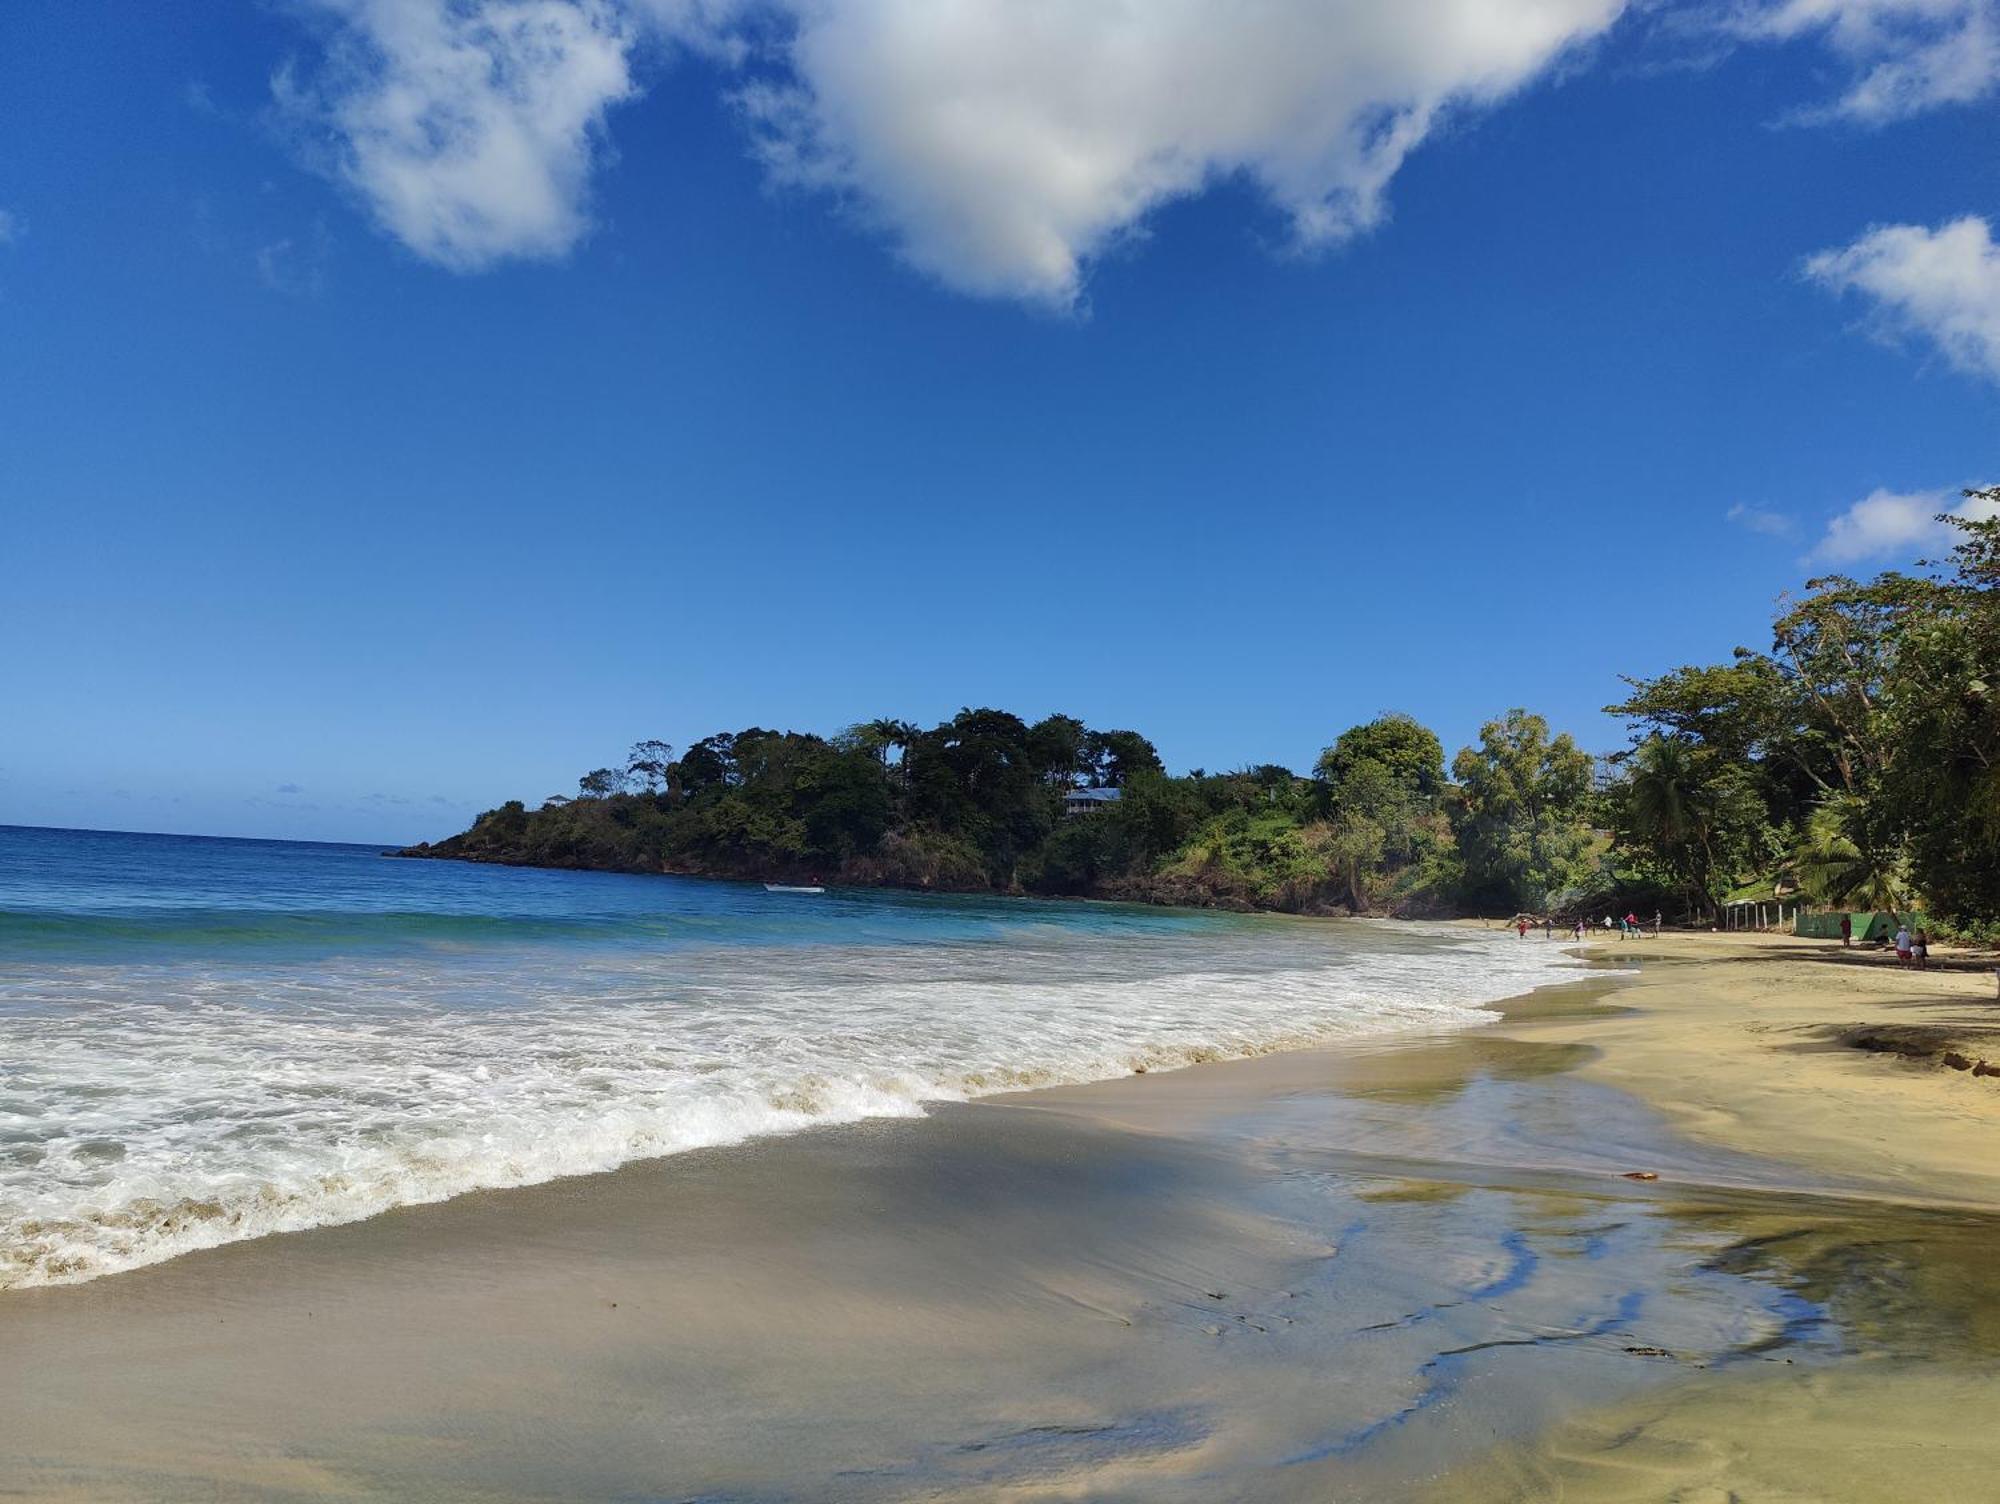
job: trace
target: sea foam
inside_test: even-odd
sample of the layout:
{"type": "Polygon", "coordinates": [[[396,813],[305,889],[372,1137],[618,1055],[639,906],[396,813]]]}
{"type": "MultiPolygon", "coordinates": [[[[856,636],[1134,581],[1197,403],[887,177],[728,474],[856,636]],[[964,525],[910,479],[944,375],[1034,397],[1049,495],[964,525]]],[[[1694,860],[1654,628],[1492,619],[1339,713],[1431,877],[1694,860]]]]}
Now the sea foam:
{"type": "MultiPolygon", "coordinates": [[[[839,913],[792,900],[815,943],[653,943],[646,938],[460,944],[276,959],[259,953],[35,962],[0,979],[0,1288],[85,1280],[238,1239],[357,1220],[401,1206],[609,1169],[632,1161],[867,1118],[921,1115],[926,1103],[1375,1035],[1466,1028],[1492,1019],[1488,1004],[1557,978],[1574,963],[1546,940],[1376,924],[1179,916],[1171,923],[1094,907],[1081,925],[1043,905],[988,903],[978,926],[901,927],[891,943],[870,929],[866,895],[855,900],[847,944],[839,913]]],[[[758,915],[780,937],[782,913],[758,915]]]]}

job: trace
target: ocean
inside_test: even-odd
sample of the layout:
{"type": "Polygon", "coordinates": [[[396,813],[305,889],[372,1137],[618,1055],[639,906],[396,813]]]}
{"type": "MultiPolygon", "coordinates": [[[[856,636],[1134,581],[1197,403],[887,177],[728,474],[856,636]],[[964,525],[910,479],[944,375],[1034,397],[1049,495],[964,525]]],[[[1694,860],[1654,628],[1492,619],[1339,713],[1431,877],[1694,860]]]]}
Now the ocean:
{"type": "Polygon", "coordinates": [[[1490,1004],[1556,979],[1577,963],[1540,938],[1368,921],[1313,921],[1116,905],[857,890],[795,896],[727,882],[395,860],[364,846],[0,827],[0,1289],[84,1280],[235,1240],[361,1219],[397,1206],[610,1169],[630,1161],[874,1117],[921,1115],[927,1103],[1373,1036],[1466,1028],[1491,1020],[1490,1004]]]}

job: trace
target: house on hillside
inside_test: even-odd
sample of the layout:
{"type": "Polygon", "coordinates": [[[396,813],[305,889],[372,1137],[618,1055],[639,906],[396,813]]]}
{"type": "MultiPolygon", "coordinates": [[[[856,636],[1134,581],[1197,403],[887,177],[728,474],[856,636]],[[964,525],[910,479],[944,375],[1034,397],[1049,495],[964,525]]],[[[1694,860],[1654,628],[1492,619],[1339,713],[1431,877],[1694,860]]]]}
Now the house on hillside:
{"type": "Polygon", "coordinates": [[[1066,816],[1078,816],[1094,814],[1119,800],[1121,791],[1117,788],[1083,788],[1069,790],[1064,796],[1063,807],[1066,816]]]}

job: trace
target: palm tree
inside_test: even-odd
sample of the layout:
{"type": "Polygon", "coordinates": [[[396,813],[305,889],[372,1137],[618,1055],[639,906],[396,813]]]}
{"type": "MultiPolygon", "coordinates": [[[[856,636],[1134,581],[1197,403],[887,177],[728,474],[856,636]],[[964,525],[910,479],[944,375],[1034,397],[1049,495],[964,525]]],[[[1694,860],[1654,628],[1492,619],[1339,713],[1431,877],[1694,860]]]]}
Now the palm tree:
{"type": "Polygon", "coordinates": [[[1631,757],[1631,770],[1625,785],[1625,816],[1632,836],[1659,856],[1665,866],[1683,879],[1691,907],[1707,908],[1713,900],[1708,887],[1713,871],[1714,801],[1704,779],[1695,749],[1678,739],[1656,736],[1641,744],[1631,757]]]}
{"type": "Polygon", "coordinates": [[[898,781],[908,784],[907,751],[920,733],[919,728],[910,722],[886,718],[877,718],[851,728],[850,734],[871,751],[884,766],[888,766],[888,748],[898,748],[898,781]]]}
{"type": "Polygon", "coordinates": [[[1861,844],[1849,832],[1852,804],[1843,798],[1828,801],[1814,812],[1791,859],[1802,889],[1816,902],[1825,906],[1896,911],[1906,896],[1899,860],[1861,844]]]}

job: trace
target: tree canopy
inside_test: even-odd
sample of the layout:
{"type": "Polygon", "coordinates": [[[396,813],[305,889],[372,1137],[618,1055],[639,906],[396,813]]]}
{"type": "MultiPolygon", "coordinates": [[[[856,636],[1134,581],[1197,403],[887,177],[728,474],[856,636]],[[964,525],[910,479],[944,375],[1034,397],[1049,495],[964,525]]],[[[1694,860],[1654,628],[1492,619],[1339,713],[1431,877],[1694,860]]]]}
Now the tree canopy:
{"type": "Polygon", "coordinates": [[[1543,909],[1551,895],[1577,885],[1586,876],[1590,829],[1587,819],[1593,760],[1565,733],[1551,737],[1544,718],[1515,708],[1482,728],[1478,745],[1461,750],[1452,764],[1458,790],[1453,817],[1465,866],[1465,893],[1478,904],[1517,911],[1543,909]]]}
{"type": "Polygon", "coordinates": [[[812,874],[846,881],[1125,897],[1247,907],[1449,910],[1455,901],[1442,748],[1435,734],[1405,715],[1387,715],[1337,737],[1314,780],[1269,762],[1220,774],[1167,775],[1154,745],[1136,730],[1091,727],[1077,717],[1055,713],[1032,722],[991,707],[969,708],[931,728],[888,717],[858,722],[831,738],[754,727],[697,738],[680,753],[657,738],[635,743],[624,767],[592,770],[573,799],[551,799],[534,811],[512,800],[426,853],[474,859],[770,878],[812,874]],[[1083,817],[1066,812],[1064,795],[1083,788],[1117,792],[1083,817]]]}
{"type": "Polygon", "coordinates": [[[1918,903],[1962,929],[2000,931],[2000,490],[1985,490],[1950,518],[1957,543],[1931,574],[1817,579],[1777,611],[1770,648],[1626,679],[1628,694],[1606,710],[1626,723],[1630,745],[1608,758],[1606,780],[1574,738],[1522,708],[1493,719],[1448,765],[1438,735],[1408,715],[1391,711],[1337,733],[1304,778],[1278,763],[1169,777],[1153,744],[1137,731],[973,706],[930,728],[888,717],[859,722],[832,737],[754,727],[700,737],[680,750],[657,738],[635,743],[623,764],[586,772],[574,797],[501,804],[460,835],[418,853],[499,861],[768,878],[810,873],[844,881],[1298,909],[1409,913],[1563,911],[1674,903],[1701,916],[1748,883],[1833,903],[1918,903]],[[1078,788],[1116,792],[1075,814],[1064,797],[1078,788]]]}
{"type": "Polygon", "coordinates": [[[1930,576],[1888,572],[1865,581],[1835,575],[1809,581],[1804,596],[1781,605],[1767,652],[1739,648],[1729,664],[1680,668],[1654,679],[1631,679],[1632,694],[1607,710],[1626,718],[1636,739],[1612,798],[1622,857],[1671,880],[1697,908],[1711,907],[1735,882],[1758,873],[1825,903],[1922,904],[1936,917],[1977,933],[2000,927],[2000,524],[2000,488],[1966,492],[1968,506],[1938,519],[1954,529],[1955,547],[1930,576]]]}

